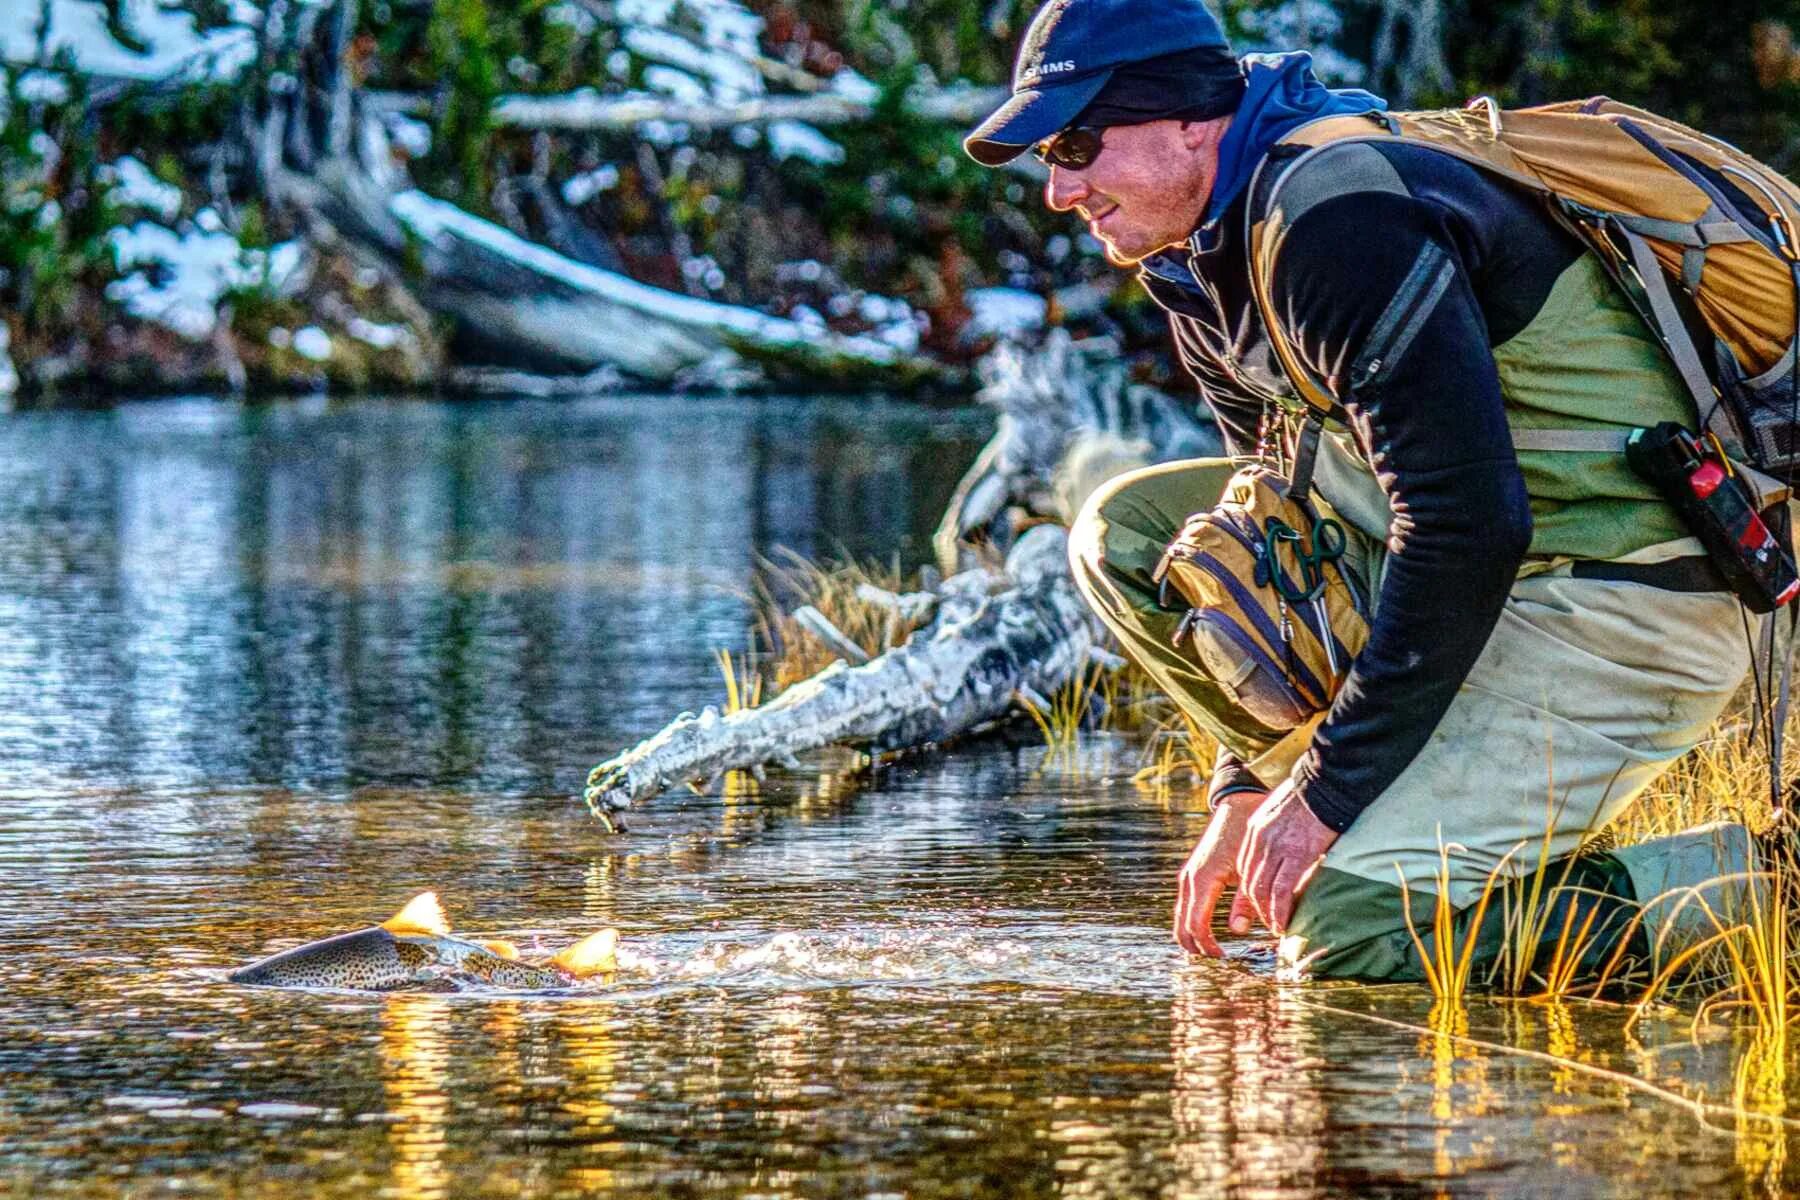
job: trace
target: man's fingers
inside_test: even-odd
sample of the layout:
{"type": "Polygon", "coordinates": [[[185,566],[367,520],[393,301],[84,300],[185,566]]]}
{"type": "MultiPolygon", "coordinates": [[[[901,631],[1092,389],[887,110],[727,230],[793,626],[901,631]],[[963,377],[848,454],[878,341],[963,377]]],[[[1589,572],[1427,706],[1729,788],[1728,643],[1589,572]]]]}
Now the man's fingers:
{"type": "Polygon", "coordinates": [[[1254,917],[1254,913],[1248,893],[1244,885],[1241,883],[1235,896],[1229,913],[1228,926],[1234,934],[1246,934],[1250,932],[1254,917]]]}
{"type": "Polygon", "coordinates": [[[1215,873],[1205,881],[1197,901],[1190,914],[1192,932],[1202,951],[1208,957],[1217,958],[1222,957],[1223,952],[1212,930],[1214,912],[1225,885],[1223,876],[1215,873]]]}
{"type": "Polygon", "coordinates": [[[1180,899],[1177,906],[1174,928],[1175,939],[1187,952],[1219,957],[1222,952],[1211,930],[1212,918],[1218,899],[1224,888],[1224,879],[1217,871],[1183,878],[1180,899]]]}
{"type": "Polygon", "coordinates": [[[1230,911],[1229,928],[1235,934],[1247,934],[1256,915],[1254,892],[1256,878],[1261,867],[1260,860],[1262,851],[1259,827],[1253,819],[1240,848],[1237,860],[1238,889],[1230,911]]]}
{"type": "MultiPolygon", "coordinates": [[[[1265,848],[1254,830],[1245,845],[1253,850],[1241,867],[1239,895],[1247,921],[1253,919],[1268,925],[1267,894],[1273,879],[1274,864],[1265,852],[1265,848]]],[[[1240,931],[1234,923],[1234,931],[1249,932],[1248,924],[1240,931]]],[[[1234,916],[1239,907],[1234,905],[1234,916]]]]}
{"type": "Polygon", "coordinates": [[[1177,896],[1173,918],[1173,936],[1182,949],[1190,954],[1199,952],[1196,942],[1188,931],[1188,914],[1193,902],[1195,891],[1193,872],[1185,867],[1179,874],[1177,896]]]}
{"type": "Polygon", "coordinates": [[[1303,873],[1296,869],[1291,861],[1283,861],[1274,876],[1270,891],[1270,897],[1266,911],[1270,919],[1268,923],[1271,930],[1278,935],[1284,934],[1295,905],[1297,888],[1303,873]]]}
{"type": "Polygon", "coordinates": [[[1257,863],[1257,878],[1247,886],[1249,902],[1259,921],[1272,931],[1274,927],[1271,917],[1273,888],[1281,860],[1264,855],[1257,863]]]}

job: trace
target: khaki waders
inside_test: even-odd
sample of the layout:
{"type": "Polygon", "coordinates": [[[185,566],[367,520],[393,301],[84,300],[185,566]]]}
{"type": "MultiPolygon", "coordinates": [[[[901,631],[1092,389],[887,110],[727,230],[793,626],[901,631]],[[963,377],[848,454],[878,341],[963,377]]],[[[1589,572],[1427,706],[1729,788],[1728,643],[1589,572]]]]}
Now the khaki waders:
{"type": "MultiPolygon", "coordinates": [[[[1423,974],[1403,912],[1402,886],[1409,890],[1414,924],[1428,932],[1440,868],[1440,845],[1449,845],[1450,902],[1467,920],[1488,879],[1514,847],[1500,879],[1533,871],[1548,826],[1553,857],[1569,856],[1631,803],[1660,772],[1698,743],[1735,694],[1751,665],[1740,607],[1728,593],[1677,593],[1640,584],[1570,577],[1567,567],[1537,564],[1515,584],[1488,644],[1419,755],[1333,845],[1302,895],[1283,946],[1284,958],[1312,955],[1315,975],[1414,981],[1423,974]]],[[[1197,724],[1217,734],[1270,787],[1279,782],[1306,747],[1310,726],[1283,739],[1242,713],[1169,642],[1181,614],[1160,610],[1151,577],[1164,548],[1190,513],[1214,504],[1235,464],[1210,458],[1150,466],[1115,478],[1093,492],[1073,525],[1070,550],[1078,585],[1127,651],[1197,724]]],[[[1719,826],[1578,859],[1565,884],[1612,895],[1620,902],[1600,925],[1621,928],[1632,905],[1750,868],[1750,839],[1740,826],[1719,826]]],[[[1328,435],[1322,445],[1315,487],[1351,534],[1347,561],[1377,594],[1389,515],[1378,484],[1342,442],[1328,435]]],[[[1704,925],[1697,906],[1666,899],[1649,906],[1643,925],[1647,944],[1673,955],[1704,925]]],[[[1622,560],[1648,562],[1699,553],[1698,542],[1686,539],[1650,547],[1622,560]]],[[[1491,962],[1499,947],[1496,920],[1489,917],[1477,958],[1491,962]]],[[[1715,906],[1732,902],[1716,883],[1707,898],[1715,906]]],[[[1550,885],[1562,879],[1560,864],[1549,872],[1550,885]]]]}

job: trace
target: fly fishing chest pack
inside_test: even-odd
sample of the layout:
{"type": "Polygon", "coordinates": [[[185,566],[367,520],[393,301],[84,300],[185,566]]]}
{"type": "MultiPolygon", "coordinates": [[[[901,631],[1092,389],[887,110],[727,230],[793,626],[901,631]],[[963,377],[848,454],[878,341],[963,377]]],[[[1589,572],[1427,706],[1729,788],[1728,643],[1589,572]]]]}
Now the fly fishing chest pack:
{"type": "Polygon", "coordinates": [[[1173,638],[1177,646],[1188,645],[1201,668],[1249,714],[1272,729],[1291,730],[1330,706],[1354,656],[1368,639],[1367,600],[1364,585],[1343,563],[1347,535],[1334,518],[1320,518],[1310,499],[1271,468],[1256,464],[1238,471],[1228,482],[1218,505],[1190,516],[1154,572],[1162,608],[1186,611],[1173,638]]]}

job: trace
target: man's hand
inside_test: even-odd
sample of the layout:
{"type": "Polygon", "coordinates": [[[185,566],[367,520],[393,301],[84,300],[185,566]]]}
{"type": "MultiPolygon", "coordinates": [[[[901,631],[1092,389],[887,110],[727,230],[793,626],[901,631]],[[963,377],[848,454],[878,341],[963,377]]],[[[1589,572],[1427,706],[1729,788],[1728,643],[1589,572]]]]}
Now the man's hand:
{"type": "Polygon", "coordinates": [[[1231,910],[1229,926],[1234,933],[1249,933],[1253,915],[1277,935],[1284,934],[1298,897],[1320,861],[1339,835],[1321,822],[1295,794],[1291,780],[1286,780],[1270,793],[1251,816],[1241,842],[1236,865],[1241,882],[1231,910]]]}
{"type": "Polygon", "coordinates": [[[1179,874],[1173,929],[1175,940],[1188,952],[1220,957],[1223,953],[1211,929],[1212,917],[1224,888],[1238,881],[1238,855],[1252,814],[1268,794],[1261,792],[1236,792],[1217,801],[1205,832],[1179,874]]]}

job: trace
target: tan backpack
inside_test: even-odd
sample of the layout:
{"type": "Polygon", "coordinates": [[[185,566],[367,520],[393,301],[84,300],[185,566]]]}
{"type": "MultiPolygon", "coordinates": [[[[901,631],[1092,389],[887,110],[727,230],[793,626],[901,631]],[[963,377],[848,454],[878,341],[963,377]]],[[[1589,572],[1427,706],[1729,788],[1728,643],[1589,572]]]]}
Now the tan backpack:
{"type": "MultiPolygon", "coordinates": [[[[1795,362],[1800,290],[1800,188],[1734,147],[1660,116],[1602,97],[1505,112],[1490,98],[1481,97],[1462,110],[1368,114],[1320,119],[1297,129],[1280,143],[1316,152],[1347,140],[1375,142],[1396,138],[1433,147],[1539,193],[1559,220],[1594,250],[1666,349],[1697,406],[1703,430],[1718,436],[1728,456],[1788,480],[1800,469],[1800,375],[1795,362]]],[[[1275,194],[1253,215],[1250,239],[1253,286],[1277,357],[1302,399],[1321,418],[1336,409],[1328,388],[1306,370],[1274,317],[1267,288],[1281,240],[1281,207],[1275,194]]],[[[1570,434],[1568,445],[1542,445],[1538,449],[1604,449],[1570,434]]],[[[1287,179],[1306,154],[1283,170],[1287,179]]]]}

